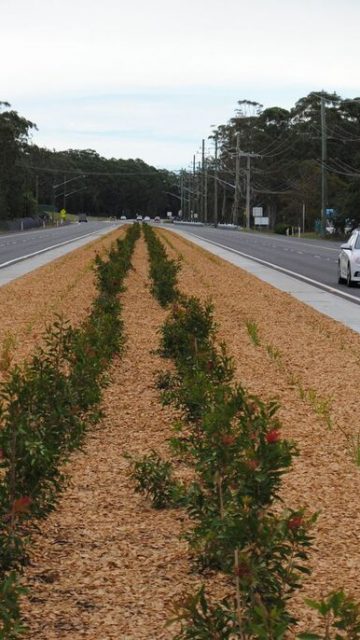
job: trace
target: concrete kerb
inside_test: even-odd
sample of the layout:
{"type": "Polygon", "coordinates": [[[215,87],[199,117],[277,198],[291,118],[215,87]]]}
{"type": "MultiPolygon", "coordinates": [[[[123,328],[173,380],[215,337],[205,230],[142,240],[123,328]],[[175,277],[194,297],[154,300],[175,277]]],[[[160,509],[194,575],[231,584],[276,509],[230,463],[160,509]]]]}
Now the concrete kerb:
{"type": "Polygon", "coordinates": [[[349,301],[302,281],[242,256],[233,249],[227,249],[176,228],[171,230],[201,247],[236,266],[248,272],[278,289],[283,291],[327,316],[343,324],[360,334],[360,312],[359,305],[349,301]]]}

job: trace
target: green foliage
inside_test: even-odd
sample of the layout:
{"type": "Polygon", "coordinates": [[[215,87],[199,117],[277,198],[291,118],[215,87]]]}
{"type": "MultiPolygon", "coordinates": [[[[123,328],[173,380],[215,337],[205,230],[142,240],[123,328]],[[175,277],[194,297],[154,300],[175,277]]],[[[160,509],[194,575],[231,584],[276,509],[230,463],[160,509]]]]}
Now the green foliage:
{"type": "Polygon", "coordinates": [[[24,157],[27,143],[31,130],[36,125],[22,117],[15,111],[10,109],[10,105],[4,102],[0,102],[0,146],[1,150],[0,159],[0,219],[12,218],[21,215],[31,215],[33,209],[30,204],[31,199],[27,198],[26,178],[27,174],[22,162],[21,162],[24,157]]]}
{"type": "Polygon", "coordinates": [[[252,341],[255,346],[259,346],[260,344],[260,339],[259,339],[257,323],[254,321],[247,320],[249,321],[246,321],[246,327],[249,335],[252,341]]]}
{"type": "Polygon", "coordinates": [[[350,597],[345,594],[343,590],[331,592],[326,598],[319,601],[309,600],[306,601],[311,608],[317,611],[321,618],[323,629],[321,634],[309,632],[300,633],[297,637],[300,640],[360,640],[360,604],[356,602],[350,597]]]}
{"type": "Polygon", "coordinates": [[[0,581],[0,640],[15,640],[25,632],[25,627],[21,624],[19,601],[20,596],[25,593],[25,589],[19,586],[18,579],[15,573],[13,572],[5,576],[0,581]]]}
{"type": "Polygon", "coordinates": [[[203,586],[195,595],[189,595],[185,596],[173,606],[173,612],[174,616],[168,623],[181,622],[181,630],[174,638],[174,640],[231,640],[236,637],[233,633],[236,631],[237,623],[233,612],[227,599],[225,599],[219,604],[212,604],[208,602],[203,586]]]}
{"type": "Polygon", "coordinates": [[[160,353],[163,357],[173,359],[178,368],[183,367],[188,369],[193,365],[200,362],[209,369],[216,363],[216,352],[214,346],[215,325],[213,317],[213,305],[209,302],[202,303],[196,297],[182,298],[174,304],[162,328],[160,347],[160,353]]]}
{"type": "Polygon", "coordinates": [[[291,225],[290,225],[287,223],[282,222],[278,222],[278,223],[274,225],[274,233],[282,235],[286,235],[287,230],[288,230],[291,225]]]}
{"type": "Polygon", "coordinates": [[[160,509],[168,507],[174,507],[185,503],[185,488],[178,482],[174,480],[171,462],[162,460],[154,449],[150,454],[144,456],[140,459],[132,459],[129,455],[125,456],[130,459],[132,466],[130,476],[135,483],[135,490],[150,499],[154,508],[160,509]]]}
{"type": "Polygon", "coordinates": [[[118,353],[123,342],[118,293],[122,291],[123,280],[130,266],[131,253],[140,232],[138,225],[130,227],[123,242],[118,244],[118,251],[110,250],[108,258],[115,266],[97,260],[99,294],[88,317],[76,330],[59,318],[47,331],[42,345],[26,364],[8,369],[6,379],[0,386],[0,591],[3,587],[1,618],[4,622],[4,639],[13,638],[17,628],[13,620],[18,617],[17,600],[18,591],[14,579],[6,574],[9,568],[21,565],[26,556],[28,520],[45,516],[55,506],[66,479],[61,469],[73,449],[81,446],[85,432],[100,416],[99,406],[102,388],[107,383],[106,370],[114,353],[118,353]],[[117,252],[125,254],[119,257],[117,252]]]}
{"type": "Polygon", "coordinates": [[[152,280],[152,286],[151,291],[163,307],[165,307],[178,298],[179,294],[177,287],[177,275],[180,269],[180,262],[168,258],[164,247],[154,231],[149,225],[144,224],[143,229],[148,248],[150,259],[150,276],[152,280]]]}

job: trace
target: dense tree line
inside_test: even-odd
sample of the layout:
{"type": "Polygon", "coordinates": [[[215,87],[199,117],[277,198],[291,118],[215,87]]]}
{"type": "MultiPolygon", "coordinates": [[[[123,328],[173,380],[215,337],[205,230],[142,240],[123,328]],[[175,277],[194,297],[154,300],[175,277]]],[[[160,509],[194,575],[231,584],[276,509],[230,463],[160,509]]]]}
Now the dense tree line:
{"type": "Polygon", "coordinates": [[[216,175],[218,221],[245,223],[246,190],[249,185],[251,207],[263,207],[264,216],[268,216],[272,227],[280,224],[301,225],[306,211],[306,227],[311,230],[321,215],[321,176],[324,168],[326,177],[326,207],[334,211],[334,224],[342,229],[347,219],[360,224],[360,98],[344,99],[337,94],[320,91],[299,99],[291,110],[278,107],[265,108],[257,102],[240,100],[234,115],[228,122],[217,127],[211,136],[218,143],[218,158],[216,164],[214,155],[207,158],[204,167],[200,161],[194,171],[181,171],[180,176],[165,170],[158,170],[139,159],[105,159],[92,149],[57,151],[41,148],[30,143],[30,134],[36,125],[22,117],[5,102],[0,103],[0,220],[36,214],[41,204],[59,211],[63,206],[72,213],[85,212],[91,215],[133,215],[137,213],[164,215],[167,210],[177,212],[181,203],[185,218],[196,212],[200,218],[214,221],[216,175]],[[234,201],[237,155],[239,171],[237,207],[234,201]],[[321,118],[321,98],[325,104],[326,126],[321,118]],[[322,145],[326,141],[326,160],[322,163],[322,145]]]}
{"type": "MultiPolygon", "coordinates": [[[[303,211],[306,211],[307,228],[314,228],[314,222],[321,216],[321,173],[324,166],[327,186],[326,195],[326,208],[334,210],[334,223],[341,228],[347,218],[360,223],[360,98],[342,99],[337,93],[314,92],[298,100],[290,111],[279,107],[264,108],[261,104],[247,100],[240,100],[235,115],[225,124],[218,126],[213,132],[212,138],[217,138],[218,146],[218,202],[219,220],[244,224],[244,215],[248,166],[247,154],[251,154],[250,163],[250,186],[251,206],[262,206],[271,223],[301,224],[303,211]],[[240,160],[240,186],[239,209],[234,213],[235,200],[234,195],[237,147],[237,136],[239,136],[240,160]],[[322,163],[322,136],[325,140],[327,149],[326,160],[322,163]],[[321,121],[321,97],[325,105],[325,123],[321,121]]],[[[183,172],[185,212],[204,209],[202,165],[194,172],[183,172]]],[[[213,219],[215,162],[214,156],[207,159],[208,197],[208,218],[213,219]]]]}
{"type": "Polygon", "coordinates": [[[68,150],[59,152],[39,147],[30,143],[30,133],[37,126],[10,109],[9,103],[3,102],[0,106],[0,220],[36,215],[44,209],[57,211],[63,207],[68,211],[74,213],[85,212],[90,215],[105,216],[134,215],[138,212],[153,216],[157,214],[164,215],[167,210],[174,210],[178,208],[177,201],[169,194],[175,179],[174,174],[165,170],[158,170],[139,159],[106,159],[93,150],[68,150]]]}

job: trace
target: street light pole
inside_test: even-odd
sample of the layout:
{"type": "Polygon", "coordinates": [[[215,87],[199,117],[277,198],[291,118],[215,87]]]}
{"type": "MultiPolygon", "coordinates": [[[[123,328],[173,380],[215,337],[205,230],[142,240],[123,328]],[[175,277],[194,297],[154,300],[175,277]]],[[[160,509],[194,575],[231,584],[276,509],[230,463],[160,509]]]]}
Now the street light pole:
{"type": "Polygon", "coordinates": [[[236,132],[236,162],[235,185],[234,203],[233,218],[233,224],[236,225],[238,221],[239,204],[240,188],[240,132],[236,132]]]}
{"type": "Polygon", "coordinates": [[[321,156],[322,160],[321,165],[321,235],[325,237],[326,219],[327,193],[327,181],[326,170],[327,150],[326,125],[325,97],[321,97],[321,138],[322,142],[321,149],[321,156]]]}
{"type": "Polygon", "coordinates": [[[215,156],[214,179],[214,222],[216,228],[218,224],[218,134],[216,131],[215,136],[215,156]]]}
{"type": "Polygon", "coordinates": [[[246,228],[250,230],[250,180],[251,164],[250,155],[247,156],[247,157],[246,182],[246,228]]]}
{"type": "Polygon", "coordinates": [[[208,219],[208,177],[207,164],[207,160],[205,157],[204,164],[204,222],[207,223],[208,219]]]}
{"type": "Polygon", "coordinates": [[[192,172],[193,180],[192,184],[193,198],[192,218],[192,220],[194,220],[194,213],[196,213],[195,208],[196,210],[196,157],[194,153],[193,158],[193,174],[192,172]]]}

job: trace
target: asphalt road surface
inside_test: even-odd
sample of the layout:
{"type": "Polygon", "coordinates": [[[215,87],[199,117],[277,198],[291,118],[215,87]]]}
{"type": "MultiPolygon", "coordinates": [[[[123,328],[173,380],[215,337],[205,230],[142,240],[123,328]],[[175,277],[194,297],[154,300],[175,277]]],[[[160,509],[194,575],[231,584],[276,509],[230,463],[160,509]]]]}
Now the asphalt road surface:
{"type": "Polygon", "coordinates": [[[210,227],[193,227],[185,225],[175,225],[183,232],[200,237],[205,240],[239,252],[242,256],[280,270],[299,279],[309,279],[313,285],[322,288],[331,287],[334,292],[350,294],[360,300],[360,288],[357,284],[350,289],[344,285],[339,285],[337,279],[337,262],[340,246],[344,241],[323,240],[319,239],[313,240],[276,235],[271,235],[210,227]]]}
{"type": "Polygon", "coordinates": [[[0,235],[0,268],[5,268],[10,265],[51,249],[73,242],[82,238],[88,237],[90,242],[92,235],[104,229],[110,231],[114,223],[104,222],[75,223],[68,225],[50,228],[43,228],[27,231],[0,235]]]}

